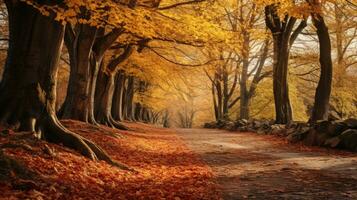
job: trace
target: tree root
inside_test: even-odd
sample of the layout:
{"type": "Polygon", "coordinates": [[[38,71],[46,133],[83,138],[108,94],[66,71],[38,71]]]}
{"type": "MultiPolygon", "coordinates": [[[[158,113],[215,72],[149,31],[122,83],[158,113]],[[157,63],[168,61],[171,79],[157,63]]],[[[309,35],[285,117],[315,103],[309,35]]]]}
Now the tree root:
{"type": "Polygon", "coordinates": [[[9,142],[10,143],[6,143],[0,146],[0,148],[4,149],[5,148],[21,148],[27,151],[34,152],[34,151],[31,146],[30,146],[26,144],[17,143],[9,142]]]}
{"type": "Polygon", "coordinates": [[[76,150],[83,155],[94,161],[101,160],[106,161],[107,163],[124,170],[128,170],[133,171],[133,170],[123,164],[121,164],[111,159],[109,155],[101,148],[91,141],[77,134],[72,132],[67,129],[54,117],[51,117],[47,120],[45,134],[45,138],[51,142],[56,143],[60,143],[68,147],[76,150]]]}
{"type": "Polygon", "coordinates": [[[121,123],[116,121],[111,117],[109,119],[110,121],[116,128],[121,130],[132,131],[130,128],[121,123]]]}
{"type": "Polygon", "coordinates": [[[130,131],[132,130],[128,127],[119,122],[115,121],[111,116],[105,116],[107,117],[103,117],[100,121],[99,119],[99,123],[103,124],[104,125],[109,127],[118,129],[121,130],[130,131]]]}

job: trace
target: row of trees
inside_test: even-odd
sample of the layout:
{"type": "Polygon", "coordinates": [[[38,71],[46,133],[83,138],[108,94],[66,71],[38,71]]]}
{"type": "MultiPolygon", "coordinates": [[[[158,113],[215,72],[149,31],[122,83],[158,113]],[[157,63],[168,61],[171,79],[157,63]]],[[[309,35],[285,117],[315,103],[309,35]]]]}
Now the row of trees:
{"type": "MultiPolygon", "coordinates": [[[[316,71],[322,74],[315,76],[307,83],[318,82],[310,87],[316,89],[311,122],[327,118],[330,104],[332,73],[331,43],[324,12],[330,12],[327,7],[334,4],[312,0],[296,3],[289,1],[246,1],[194,0],[180,1],[176,0],[146,1],[137,0],[107,1],[73,1],[5,0],[6,7],[2,6],[1,22],[4,35],[1,41],[1,46],[7,49],[7,58],[0,86],[0,123],[24,131],[34,132],[40,137],[76,149],[84,155],[95,160],[100,159],[116,165],[102,149],[92,142],[66,129],[58,119],[73,119],[97,125],[101,124],[120,129],[128,129],[120,122],[124,120],[160,123],[167,127],[174,123],[179,126],[189,128],[195,125],[195,117],[205,120],[209,118],[206,105],[213,104],[215,120],[226,119],[233,116],[244,119],[248,119],[269,105],[255,106],[258,97],[269,94],[269,78],[273,76],[272,81],[276,123],[289,123],[292,119],[291,93],[288,76],[295,72],[289,68],[289,61],[297,65],[306,59],[297,60],[294,52],[290,55],[293,44],[297,46],[303,44],[297,39],[312,37],[319,46],[320,61],[317,70],[307,69],[307,73],[300,73],[298,77],[312,76],[316,71]],[[68,81],[60,82],[60,88],[67,95],[57,94],[59,77],[64,75],[58,72],[60,60],[69,66],[68,81]],[[313,29],[308,25],[312,21],[313,29]],[[209,87],[209,94],[205,93],[209,87]]],[[[338,55],[338,64],[345,69],[338,72],[345,75],[349,74],[348,69],[355,64],[347,51],[355,41],[353,36],[347,41],[341,38],[349,38],[354,26],[352,25],[337,27],[336,36],[338,55]]],[[[346,19],[339,11],[335,11],[336,25],[346,19]]],[[[346,86],[341,75],[335,86],[346,86]]],[[[296,80],[295,89],[301,91],[296,80]]]]}
{"type": "MultiPolygon", "coordinates": [[[[97,125],[102,124],[121,129],[128,129],[119,122],[125,120],[140,120],[154,122],[159,120],[159,114],[150,109],[137,99],[134,103],[134,93],[145,94],[150,89],[150,83],[131,72],[134,67],[139,68],[134,64],[130,65],[126,62],[133,53],[139,54],[149,46],[149,42],[155,40],[196,45],[202,45],[205,41],[213,41],[202,27],[209,24],[202,19],[195,18],[183,12],[179,17],[188,20],[189,24],[181,23],[175,25],[180,27],[180,30],[170,24],[180,19],[174,17],[170,10],[180,6],[197,2],[166,2],[161,7],[161,1],[139,1],[135,0],[125,1],[34,1],[5,0],[9,31],[7,57],[0,88],[0,123],[22,131],[34,132],[38,137],[76,149],[84,155],[94,160],[104,160],[111,164],[120,166],[107,155],[99,146],[64,127],[58,119],[73,119],[97,125]],[[60,109],[56,110],[56,90],[57,86],[59,61],[63,56],[63,42],[69,59],[63,58],[70,65],[70,71],[66,97],[60,109]]],[[[217,29],[212,24],[211,29],[217,29]]]]}

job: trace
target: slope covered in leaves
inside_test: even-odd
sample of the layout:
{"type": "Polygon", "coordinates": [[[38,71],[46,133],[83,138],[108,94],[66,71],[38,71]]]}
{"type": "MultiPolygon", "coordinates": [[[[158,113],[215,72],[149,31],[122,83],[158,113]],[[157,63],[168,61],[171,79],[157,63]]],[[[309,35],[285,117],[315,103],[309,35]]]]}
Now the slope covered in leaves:
{"type": "Polygon", "coordinates": [[[102,162],[93,162],[68,149],[29,137],[20,143],[18,134],[12,133],[0,136],[0,144],[5,155],[18,161],[32,172],[35,176],[19,178],[15,172],[11,171],[6,179],[0,179],[0,198],[22,199],[26,197],[32,199],[163,199],[218,199],[219,195],[214,182],[211,170],[200,161],[173,132],[140,124],[128,124],[134,131],[124,132],[105,127],[97,127],[74,121],[64,121],[65,125],[72,130],[94,141],[108,152],[113,158],[135,170],[134,172],[121,170],[102,162]],[[8,145],[10,144],[21,144],[19,145],[8,145]]]}

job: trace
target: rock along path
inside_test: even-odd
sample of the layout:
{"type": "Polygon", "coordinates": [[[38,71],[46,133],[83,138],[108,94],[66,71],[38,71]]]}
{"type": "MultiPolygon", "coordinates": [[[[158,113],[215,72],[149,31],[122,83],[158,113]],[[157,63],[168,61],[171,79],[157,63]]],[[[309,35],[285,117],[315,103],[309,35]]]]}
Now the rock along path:
{"type": "Polygon", "coordinates": [[[193,151],[200,155],[203,160],[211,167],[222,190],[222,197],[227,200],[236,199],[330,199],[336,200],[341,199],[357,199],[357,154],[340,151],[317,148],[310,148],[299,145],[292,145],[279,138],[251,133],[244,133],[230,132],[221,130],[203,129],[177,129],[176,132],[187,144],[193,151]]]}

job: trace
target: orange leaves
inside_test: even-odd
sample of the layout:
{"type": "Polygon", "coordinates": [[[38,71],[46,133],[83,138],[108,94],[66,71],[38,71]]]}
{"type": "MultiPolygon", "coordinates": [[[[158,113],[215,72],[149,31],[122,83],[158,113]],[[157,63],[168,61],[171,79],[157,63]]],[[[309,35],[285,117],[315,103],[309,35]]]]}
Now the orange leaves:
{"type": "MultiPolygon", "coordinates": [[[[56,150],[56,157],[52,158],[42,152],[41,147],[45,142],[33,147],[37,155],[21,149],[12,149],[6,153],[21,160],[31,169],[42,175],[41,187],[28,192],[15,190],[8,187],[7,192],[0,195],[0,197],[13,195],[14,197],[21,198],[27,195],[31,192],[35,195],[45,194],[45,199],[143,199],[219,199],[217,190],[212,178],[212,171],[200,161],[183,143],[174,133],[144,125],[128,124],[132,128],[141,132],[124,132],[105,127],[95,128],[88,124],[72,121],[64,121],[65,125],[85,137],[92,140],[105,149],[114,159],[135,169],[137,172],[122,171],[103,162],[94,162],[87,159],[77,153],[56,145],[46,144],[56,150]],[[103,134],[103,131],[123,135],[123,138],[116,138],[103,134]]],[[[4,139],[0,137],[0,143],[5,143],[4,139]]],[[[6,187],[0,185],[1,189],[6,187]]]]}

